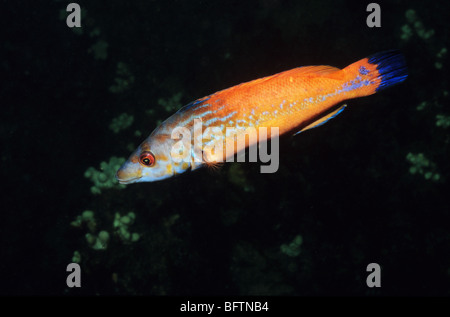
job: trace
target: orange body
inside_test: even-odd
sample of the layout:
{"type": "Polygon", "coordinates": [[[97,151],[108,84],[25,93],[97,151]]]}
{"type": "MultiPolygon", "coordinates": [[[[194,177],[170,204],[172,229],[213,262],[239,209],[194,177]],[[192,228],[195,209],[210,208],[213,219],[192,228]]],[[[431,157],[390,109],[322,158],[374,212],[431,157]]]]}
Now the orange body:
{"type": "Polygon", "coordinates": [[[342,70],[328,66],[315,66],[301,67],[245,83],[223,90],[211,95],[183,113],[188,117],[201,117],[203,125],[207,127],[211,125],[237,126],[272,127],[279,127],[281,133],[300,128],[304,125],[316,120],[325,113],[344,100],[374,94],[380,82],[376,65],[369,64],[366,58],[342,70]],[[366,75],[360,74],[359,70],[362,65],[364,69],[363,74],[367,71],[366,75]]]}

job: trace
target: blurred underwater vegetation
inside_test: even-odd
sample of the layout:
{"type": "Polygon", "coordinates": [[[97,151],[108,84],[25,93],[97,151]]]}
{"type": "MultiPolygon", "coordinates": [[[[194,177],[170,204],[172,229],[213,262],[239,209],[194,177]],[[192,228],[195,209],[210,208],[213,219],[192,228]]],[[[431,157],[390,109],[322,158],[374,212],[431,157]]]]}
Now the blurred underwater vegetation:
{"type": "Polygon", "coordinates": [[[251,1],[78,1],[82,9],[82,27],[70,29],[65,25],[67,2],[54,0],[44,5],[22,1],[8,3],[9,25],[3,45],[5,56],[0,65],[9,78],[0,89],[3,102],[1,121],[1,172],[7,183],[4,199],[2,241],[0,270],[9,274],[0,287],[0,294],[204,295],[450,295],[450,232],[449,161],[450,123],[448,67],[449,30],[444,12],[450,10],[450,2],[378,1],[382,10],[382,28],[366,27],[366,3],[327,0],[315,1],[273,0],[251,1]],[[347,111],[325,125],[294,137],[282,137],[280,147],[280,170],[274,174],[260,174],[258,163],[230,163],[215,171],[204,169],[160,182],[123,186],[114,181],[115,169],[157,125],[186,103],[232,85],[299,66],[328,64],[340,68],[373,53],[398,47],[407,57],[409,76],[405,83],[372,96],[349,101],[347,111]],[[81,264],[84,284],[79,290],[65,287],[66,265],[73,261],[81,264]],[[366,287],[367,264],[375,262],[382,266],[382,288],[366,287]]]}

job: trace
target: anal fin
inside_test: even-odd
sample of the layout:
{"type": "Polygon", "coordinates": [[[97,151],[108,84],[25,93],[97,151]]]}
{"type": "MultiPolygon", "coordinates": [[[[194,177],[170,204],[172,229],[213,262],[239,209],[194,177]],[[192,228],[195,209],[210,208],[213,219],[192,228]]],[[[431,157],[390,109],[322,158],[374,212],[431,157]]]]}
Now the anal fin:
{"type": "Polygon", "coordinates": [[[340,107],[334,111],[328,114],[305,127],[301,130],[294,134],[295,135],[296,135],[309,129],[315,128],[320,126],[324,124],[330,120],[331,119],[335,117],[339,114],[345,109],[347,105],[345,103],[344,105],[340,107]]]}

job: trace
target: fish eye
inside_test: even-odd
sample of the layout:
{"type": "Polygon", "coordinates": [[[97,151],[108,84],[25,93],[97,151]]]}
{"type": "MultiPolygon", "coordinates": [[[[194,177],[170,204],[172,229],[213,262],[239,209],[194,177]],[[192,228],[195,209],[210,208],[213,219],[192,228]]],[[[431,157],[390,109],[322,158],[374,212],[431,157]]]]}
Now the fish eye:
{"type": "Polygon", "coordinates": [[[155,158],[153,154],[151,152],[147,151],[146,152],[142,152],[139,159],[140,164],[144,166],[149,167],[153,166],[155,162],[155,158]]]}

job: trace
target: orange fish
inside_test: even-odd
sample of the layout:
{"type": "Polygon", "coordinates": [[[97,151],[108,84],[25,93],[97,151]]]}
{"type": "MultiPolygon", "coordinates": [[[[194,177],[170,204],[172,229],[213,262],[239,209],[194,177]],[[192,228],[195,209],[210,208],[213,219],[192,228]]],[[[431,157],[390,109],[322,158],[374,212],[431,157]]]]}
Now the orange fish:
{"type": "Polygon", "coordinates": [[[135,151],[117,172],[116,177],[121,184],[161,180],[218,161],[223,161],[250,146],[274,135],[262,136],[260,128],[278,128],[276,136],[291,132],[300,132],[321,125],[341,112],[347,106],[340,104],[344,100],[371,95],[385,88],[404,81],[407,76],[405,58],[397,51],[387,51],[370,56],[341,69],[330,66],[309,66],[296,68],[273,75],[241,84],[215,93],[186,105],[156,128],[151,134],[135,151]],[[208,158],[203,148],[225,144],[225,140],[234,140],[248,132],[249,127],[257,130],[256,139],[247,138],[243,146],[236,146],[232,152],[216,151],[220,157],[208,158]],[[180,139],[172,137],[175,128],[183,128],[195,136],[190,142],[191,148],[182,148],[188,152],[184,160],[176,160],[173,156],[173,151],[180,139]],[[195,122],[201,121],[200,137],[196,137],[195,122]],[[213,128],[207,138],[203,133],[208,128],[213,128]],[[234,135],[228,133],[228,128],[233,128],[234,135]]]}

